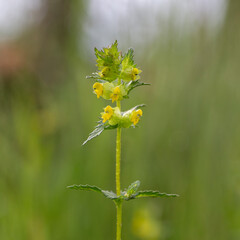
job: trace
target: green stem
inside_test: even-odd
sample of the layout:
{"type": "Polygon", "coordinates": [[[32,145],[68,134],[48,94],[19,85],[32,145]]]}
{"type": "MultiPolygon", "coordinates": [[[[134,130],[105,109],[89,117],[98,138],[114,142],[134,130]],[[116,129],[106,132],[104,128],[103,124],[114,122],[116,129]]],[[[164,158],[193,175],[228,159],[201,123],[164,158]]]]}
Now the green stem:
{"type": "MultiPolygon", "coordinates": [[[[121,153],[121,128],[119,127],[117,128],[116,147],[116,192],[118,196],[121,194],[120,175],[120,171],[121,153]]],[[[122,219],[122,203],[121,201],[116,204],[117,210],[117,225],[116,236],[116,240],[121,240],[122,219]]],[[[121,112],[121,106],[120,101],[117,101],[117,108],[118,106],[121,112]]]]}

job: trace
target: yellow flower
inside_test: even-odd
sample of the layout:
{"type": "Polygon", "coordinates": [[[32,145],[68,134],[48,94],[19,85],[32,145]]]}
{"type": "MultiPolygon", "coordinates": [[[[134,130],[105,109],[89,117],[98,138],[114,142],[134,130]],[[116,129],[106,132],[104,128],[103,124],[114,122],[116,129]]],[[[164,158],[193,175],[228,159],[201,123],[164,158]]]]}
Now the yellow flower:
{"type": "Polygon", "coordinates": [[[133,68],[132,71],[132,75],[131,73],[132,77],[133,82],[134,81],[139,79],[141,77],[138,76],[142,71],[137,68],[133,68]]]}
{"type": "Polygon", "coordinates": [[[103,84],[102,84],[98,82],[96,82],[95,84],[94,82],[93,89],[95,93],[96,93],[97,97],[98,98],[103,95],[103,84]]]}
{"type": "Polygon", "coordinates": [[[102,71],[97,74],[102,78],[104,77],[109,73],[110,69],[109,67],[104,67],[102,71]]]}
{"type": "Polygon", "coordinates": [[[104,114],[102,115],[103,123],[104,123],[111,118],[114,112],[114,111],[112,107],[108,105],[104,110],[104,114]]]}
{"type": "Polygon", "coordinates": [[[141,117],[143,113],[141,109],[138,109],[136,112],[135,109],[132,113],[131,120],[131,122],[135,125],[139,122],[140,118],[141,117]]]}
{"type": "Polygon", "coordinates": [[[111,97],[112,101],[112,102],[117,101],[118,101],[121,93],[120,87],[118,86],[114,88],[113,92],[110,97],[111,97]]]}

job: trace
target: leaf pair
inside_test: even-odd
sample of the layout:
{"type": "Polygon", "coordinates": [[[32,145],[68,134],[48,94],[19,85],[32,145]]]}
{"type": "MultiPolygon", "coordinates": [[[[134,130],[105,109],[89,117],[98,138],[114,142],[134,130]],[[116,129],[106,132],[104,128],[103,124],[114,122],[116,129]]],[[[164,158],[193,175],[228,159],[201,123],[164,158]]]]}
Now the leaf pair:
{"type": "Polygon", "coordinates": [[[77,185],[75,184],[67,187],[67,188],[72,189],[79,190],[92,191],[100,193],[107,198],[112,200],[115,202],[123,201],[124,200],[126,201],[134,199],[148,197],[152,198],[161,197],[176,197],[180,196],[176,194],[172,194],[162,193],[158,191],[148,190],[142,191],[138,191],[138,189],[140,185],[140,181],[138,180],[137,180],[128,187],[125,191],[121,192],[121,196],[117,196],[114,192],[105,190],[103,190],[100,188],[95,186],[87,185],[77,185]]]}

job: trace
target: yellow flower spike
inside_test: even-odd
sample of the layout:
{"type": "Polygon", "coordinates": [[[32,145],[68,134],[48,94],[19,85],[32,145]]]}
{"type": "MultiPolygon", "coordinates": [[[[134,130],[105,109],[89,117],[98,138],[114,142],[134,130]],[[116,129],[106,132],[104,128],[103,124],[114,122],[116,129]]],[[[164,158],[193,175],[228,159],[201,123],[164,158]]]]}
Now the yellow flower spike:
{"type": "Polygon", "coordinates": [[[103,84],[102,84],[98,82],[96,82],[95,84],[94,82],[93,89],[97,96],[97,98],[101,98],[99,97],[102,96],[103,94],[103,84]]]}
{"type": "Polygon", "coordinates": [[[131,122],[135,125],[139,122],[140,118],[141,117],[143,113],[141,109],[138,109],[136,112],[135,109],[132,113],[131,120],[131,122]]]}
{"type": "Polygon", "coordinates": [[[118,101],[120,97],[121,91],[119,86],[118,86],[114,88],[113,92],[110,97],[111,97],[112,101],[112,102],[117,101],[118,101]]]}
{"type": "Polygon", "coordinates": [[[103,123],[104,123],[111,118],[114,112],[114,111],[112,107],[108,105],[104,110],[105,113],[102,115],[103,123]]]}
{"type": "Polygon", "coordinates": [[[137,68],[133,68],[132,71],[132,80],[136,80],[140,78],[138,76],[142,71],[137,68]]]}

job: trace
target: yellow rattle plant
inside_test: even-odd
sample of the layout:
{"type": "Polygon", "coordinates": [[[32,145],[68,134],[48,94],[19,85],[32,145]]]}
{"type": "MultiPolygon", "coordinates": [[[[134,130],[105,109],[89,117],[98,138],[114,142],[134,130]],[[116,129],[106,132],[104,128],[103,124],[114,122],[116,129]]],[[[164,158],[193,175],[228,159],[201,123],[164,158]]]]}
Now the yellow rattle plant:
{"type": "Polygon", "coordinates": [[[112,45],[100,51],[95,48],[95,52],[98,71],[87,78],[94,80],[93,91],[99,100],[100,96],[104,99],[112,101],[112,103],[116,102],[116,108],[109,105],[104,108],[104,112],[101,113],[101,118],[94,130],[83,144],[83,145],[94,138],[98,136],[105,130],[111,129],[116,129],[117,133],[116,140],[116,193],[111,191],[103,190],[99,187],[87,185],[74,185],[67,187],[71,189],[93,191],[98,192],[115,203],[117,210],[117,219],[116,240],[121,240],[122,218],[122,202],[145,197],[177,197],[177,194],[169,194],[151,190],[139,191],[140,181],[138,180],[133,183],[125,190],[121,191],[120,177],[121,149],[121,129],[135,127],[138,123],[143,114],[142,108],[144,104],[136,106],[126,111],[121,111],[121,100],[129,98],[129,93],[135,88],[139,86],[150,85],[139,81],[140,77],[139,75],[142,71],[135,65],[133,58],[133,49],[129,49],[126,54],[122,56],[121,52],[118,51],[118,44],[116,40],[112,45]]]}

